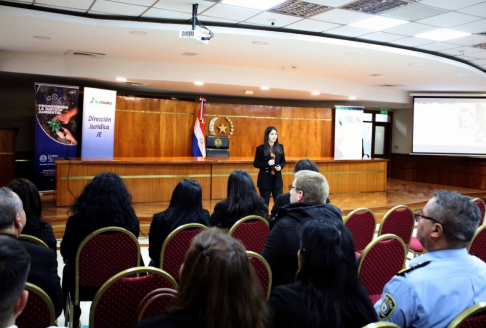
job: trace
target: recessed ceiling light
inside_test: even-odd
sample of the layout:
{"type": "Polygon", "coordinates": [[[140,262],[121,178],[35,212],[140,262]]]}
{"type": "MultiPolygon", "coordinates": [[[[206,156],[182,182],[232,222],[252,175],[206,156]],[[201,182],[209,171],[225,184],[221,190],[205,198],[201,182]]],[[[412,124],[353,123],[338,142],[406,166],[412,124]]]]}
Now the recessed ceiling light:
{"type": "Polygon", "coordinates": [[[312,90],[311,95],[315,95],[314,96],[321,94],[320,93],[319,91],[313,91],[312,90]]]}
{"type": "Polygon", "coordinates": [[[131,34],[138,35],[146,35],[147,33],[148,32],[140,31],[130,31],[131,34]]]}
{"type": "Polygon", "coordinates": [[[354,96],[351,96],[347,98],[350,100],[355,100],[358,98],[354,96]]]}
{"type": "Polygon", "coordinates": [[[442,28],[443,29],[439,29],[424,33],[418,34],[413,37],[418,38],[419,38],[437,41],[443,41],[462,37],[467,36],[472,34],[470,33],[469,33],[458,31],[442,28]]]}
{"type": "Polygon", "coordinates": [[[121,82],[126,82],[127,80],[127,78],[122,77],[118,77],[117,76],[116,81],[121,82]]]}
{"type": "Polygon", "coordinates": [[[267,45],[267,42],[255,41],[251,43],[255,44],[253,45],[267,45]]]}
{"type": "Polygon", "coordinates": [[[286,0],[224,0],[220,3],[231,5],[248,8],[260,10],[267,10],[285,1],[286,0]]]}
{"type": "Polygon", "coordinates": [[[194,84],[200,86],[204,85],[204,82],[200,81],[195,81],[194,84]]]}
{"type": "Polygon", "coordinates": [[[420,66],[423,64],[419,63],[409,63],[409,66],[420,66]]]}
{"type": "Polygon", "coordinates": [[[349,26],[366,29],[370,30],[379,31],[408,23],[408,21],[396,19],[380,16],[376,16],[349,24],[347,25],[349,26]]]}
{"type": "Polygon", "coordinates": [[[261,90],[268,90],[271,89],[267,86],[261,86],[261,90]]]}
{"type": "Polygon", "coordinates": [[[35,39],[45,40],[49,40],[50,38],[51,37],[43,36],[34,36],[35,39]]]}

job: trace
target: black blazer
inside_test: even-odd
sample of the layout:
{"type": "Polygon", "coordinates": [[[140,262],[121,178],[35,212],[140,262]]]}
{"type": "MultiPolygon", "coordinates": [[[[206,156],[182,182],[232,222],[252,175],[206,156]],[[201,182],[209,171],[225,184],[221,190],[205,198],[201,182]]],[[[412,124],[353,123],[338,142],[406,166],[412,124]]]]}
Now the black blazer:
{"type": "Polygon", "coordinates": [[[57,256],[51,249],[20,240],[22,244],[31,257],[31,265],[27,281],[43,289],[50,298],[55,308],[56,318],[61,314],[63,307],[63,293],[61,288],[60,279],[57,271],[58,267],[57,256]]]}
{"type": "MultiPolygon", "coordinates": [[[[269,153],[266,157],[264,150],[264,145],[261,145],[256,148],[256,152],[254,160],[254,167],[261,169],[258,174],[257,187],[260,189],[266,189],[268,190],[272,189],[272,176],[271,172],[272,168],[268,165],[268,161],[272,158],[269,153]]],[[[286,164],[284,152],[284,145],[280,144],[282,150],[282,154],[275,154],[275,165],[280,165],[281,169],[283,169],[286,164]]],[[[276,183],[276,188],[280,188],[283,187],[282,175],[281,172],[283,171],[279,171],[275,173],[276,183]]]]}

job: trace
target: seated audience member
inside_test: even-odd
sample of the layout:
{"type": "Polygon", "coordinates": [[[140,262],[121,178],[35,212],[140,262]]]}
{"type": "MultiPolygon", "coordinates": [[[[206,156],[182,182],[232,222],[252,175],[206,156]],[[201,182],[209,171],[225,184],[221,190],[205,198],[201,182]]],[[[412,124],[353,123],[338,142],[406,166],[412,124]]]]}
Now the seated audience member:
{"type": "MultiPolygon", "coordinates": [[[[61,288],[60,279],[57,272],[57,256],[52,250],[42,246],[23,241],[19,241],[30,256],[30,268],[27,281],[37,286],[45,291],[52,301],[55,308],[56,317],[61,314],[63,307],[63,294],[61,288]]],[[[8,188],[4,187],[0,189],[0,235],[4,235],[8,238],[17,239],[26,223],[26,218],[22,203],[19,197],[8,188]]]]}
{"type": "Polygon", "coordinates": [[[217,228],[211,228],[196,236],[187,252],[185,262],[181,269],[181,275],[178,293],[166,315],[149,318],[137,324],[136,328],[157,327],[163,328],[174,327],[178,328],[185,327],[218,328],[220,327],[257,328],[268,327],[269,315],[262,288],[248,259],[244,248],[242,244],[217,228]]]}
{"type": "Polygon", "coordinates": [[[39,192],[35,185],[29,180],[21,178],[17,178],[9,184],[9,188],[19,196],[22,201],[25,213],[26,213],[26,224],[22,231],[22,234],[30,235],[38,238],[45,242],[54,252],[57,252],[57,243],[51,225],[47,222],[45,222],[41,214],[42,210],[42,205],[39,192]]]}
{"type": "MultiPolygon", "coordinates": [[[[63,257],[65,265],[63,272],[63,289],[66,295],[67,292],[74,293],[75,267],[76,254],[79,246],[86,237],[93,232],[99,229],[111,226],[115,226],[123,228],[131,232],[138,238],[139,232],[139,221],[131,204],[131,196],[126,187],[122,179],[117,175],[113,173],[100,173],[91,182],[87,184],[81,194],[75,201],[70,210],[72,214],[67,220],[66,227],[61,244],[60,252],[63,257]]],[[[79,317],[81,313],[79,306],[75,306],[74,311],[74,327],[79,326],[79,317]]],[[[90,297],[94,296],[98,288],[83,289],[83,293],[90,297]]]]}
{"type": "Polygon", "coordinates": [[[29,255],[19,241],[7,235],[0,235],[0,328],[15,328],[15,321],[27,304],[28,295],[28,291],[24,290],[29,270],[30,260],[29,255]]]}
{"type": "Polygon", "coordinates": [[[401,327],[445,327],[460,313],[467,308],[477,303],[486,301],[486,263],[468,253],[466,248],[470,242],[478,226],[480,219],[480,212],[476,205],[468,197],[452,192],[441,190],[433,193],[432,197],[425,206],[422,212],[416,213],[417,227],[417,237],[427,252],[411,261],[410,268],[400,272],[387,283],[380,300],[374,305],[380,320],[393,322],[401,327]]]}
{"type": "Polygon", "coordinates": [[[272,271],[273,281],[272,286],[294,283],[297,271],[297,255],[300,245],[300,231],[303,224],[310,220],[321,219],[342,221],[341,211],[336,207],[325,202],[329,192],[329,186],[324,176],[319,173],[306,170],[295,173],[295,178],[293,182],[289,187],[291,204],[284,207],[279,210],[275,223],[267,239],[262,255],[268,262],[272,271]]]}
{"type": "MultiPolygon", "coordinates": [[[[270,216],[272,221],[275,217],[278,209],[286,205],[290,204],[290,192],[284,194],[278,195],[272,208],[270,216]]],[[[300,159],[295,165],[293,169],[294,174],[302,170],[307,170],[316,172],[320,172],[317,166],[312,160],[308,159],[300,159]]],[[[329,197],[327,198],[325,203],[330,203],[329,197]]]]}
{"type": "Polygon", "coordinates": [[[209,212],[202,208],[202,189],[198,182],[188,179],[184,179],[178,183],[173,192],[169,206],[165,211],[155,214],[150,227],[149,238],[149,253],[151,260],[150,266],[159,267],[162,246],[165,240],[170,233],[177,228],[183,225],[193,223],[198,223],[209,227],[209,212]]]}
{"type": "Polygon", "coordinates": [[[312,328],[325,327],[329,328],[354,327],[361,327],[378,320],[372,304],[358,277],[353,238],[343,223],[336,220],[317,219],[306,222],[301,228],[301,244],[298,254],[298,264],[299,270],[296,283],[280,286],[273,289],[269,302],[273,310],[275,327],[284,328],[312,328]]]}
{"type": "Polygon", "coordinates": [[[237,221],[246,216],[253,215],[257,215],[267,219],[268,217],[268,208],[263,199],[257,192],[253,181],[248,173],[242,170],[235,170],[229,175],[227,186],[227,198],[217,203],[210,218],[210,222],[212,226],[216,226],[222,228],[231,228],[237,221]]]}

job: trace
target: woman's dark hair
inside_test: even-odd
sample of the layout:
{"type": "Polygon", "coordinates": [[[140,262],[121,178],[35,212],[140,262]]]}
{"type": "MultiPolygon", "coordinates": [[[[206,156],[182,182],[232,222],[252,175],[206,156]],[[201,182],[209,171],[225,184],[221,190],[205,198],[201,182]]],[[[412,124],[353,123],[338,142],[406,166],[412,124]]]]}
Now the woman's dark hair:
{"type": "Polygon", "coordinates": [[[243,214],[254,212],[255,209],[265,209],[261,212],[268,212],[268,208],[263,199],[257,192],[253,181],[248,173],[242,170],[235,170],[229,175],[227,186],[227,196],[229,203],[227,214],[230,215],[245,215],[243,214]]]}
{"type": "Polygon", "coordinates": [[[270,154],[270,150],[271,150],[275,153],[282,154],[283,152],[281,146],[280,147],[278,140],[278,136],[277,138],[272,148],[273,149],[270,149],[269,141],[269,137],[268,137],[272,130],[274,130],[277,132],[276,128],[272,126],[265,128],[264,139],[264,155],[267,156],[270,154]]]}
{"type": "Polygon", "coordinates": [[[319,172],[318,165],[317,167],[316,163],[309,159],[300,159],[295,165],[293,169],[293,173],[295,173],[303,170],[307,170],[317,172],[319,172]]]}
{"type": "Polygon", "coordinates": [[[181,225],[189,222],[189,219],[194,217],[194,213],[201,212],[203,211],[202,202],[202,188],[198,182],[190,179],[184,179],[178,183],[173,192],[170,202],[167,220],[171,230],[173,230],[181,225]]]}
{"type": "Polygon", "coordinates": [[[217,228],[211,228],[199,234],[193,241],[187,253],[181,275],[178,293],[169,312],[174,313],[187,314],[199,327],[212,328],[226,327],[239,328],[263,328],[268,326],[269,313],[262,288],[248,259],[244,246],[239,242],[217,228]]]}
{"type": "Polygon", "coordinates": [[[22,178],[17,178],[11,182],[8,186],[12,191],[16,193],[22,201],[24,210],[26,214],[26,224],[23,230],[23,233],[33,235],[38,235],[45,225],[47,224],[44,220],[41,215],[42,209],[42,204],[39,192],[35,185],[30,181],[26,179],[22,178]]]}
{"type": "Polygon", "coordinates": [[[306,327],[360,327],[377,320],[376,314],[365,290],[358,279],[357,266],[355,255],[355,248],[352,235],[342,222],[335,220],[314,219],[302,225],[300,256],[303,263],[297,278],[304,286],[305,317],[307,321],[306,327]]]}
{"type": "MultiPolygon", "coordinates": [[[[89,183],[85,187],[81,194],[75,201],[69,211],[75,216],[82,218],[81,223],[81,228],[83,232],[91,232],[109,226],[119,226],[127,228],[133,225],[139,224],[133,208],[131,205],[131,196],[126,186],[121,178],[116,173],[100,173],[89,183]]],[[[127,229],[133,231],[139,229],[127,229]]]]}

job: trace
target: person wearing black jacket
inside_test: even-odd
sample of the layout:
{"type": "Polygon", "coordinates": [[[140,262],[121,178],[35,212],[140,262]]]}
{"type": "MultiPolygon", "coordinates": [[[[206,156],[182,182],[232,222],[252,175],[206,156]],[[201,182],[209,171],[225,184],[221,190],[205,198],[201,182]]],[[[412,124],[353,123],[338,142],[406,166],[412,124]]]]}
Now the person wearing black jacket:
{"type": "Polygon", "coordinates": [[[300,231],[303,224],[310,220],[319,219],[342,221],[342,217],[340,209],[330,204],[325,203],[329,193],[329,187],[327,181],[323,175],[312,171],[304,170],[295,173],[295,178],[293,182],[289,187],[290,191],[290,204],[279,209],[275,218],[275,223],[268,237],[262,254],[271,267],[273,279],[272,287],[294,282],[298,268],[297,263],[297,255],[300,245],[300,231]]]}
{"type": "Polygon", "coordinates": [[[277,134],[276,128],[272,127],[267,127],[264,134],[264,144],[257,147],[254,162],[254,167],[260,169],[259,173],[258,173],[257,186],[259,188],[260,194],[264,199],[267,206],[269,205],[270,195],[272,195],[275,202],[278,195],[282,194],[283,190],[283,184],[281,171],[286,165],[284,150],[283,145],[279,144],[277,134]]]}

